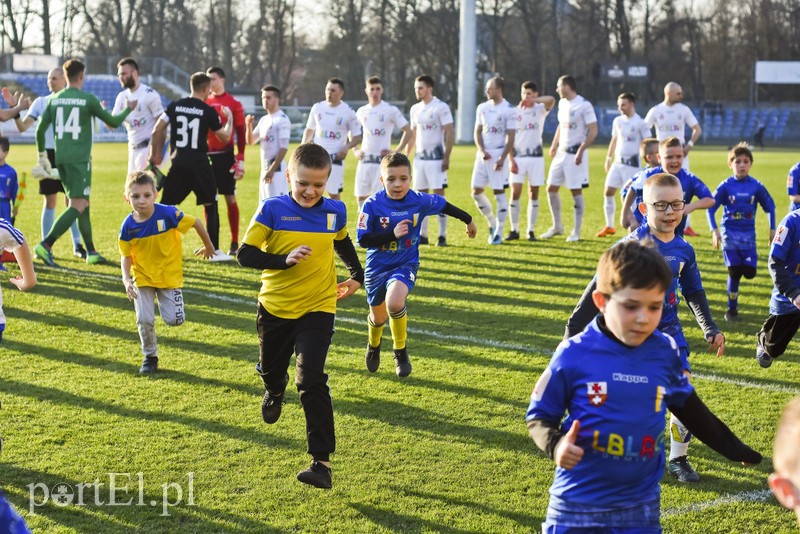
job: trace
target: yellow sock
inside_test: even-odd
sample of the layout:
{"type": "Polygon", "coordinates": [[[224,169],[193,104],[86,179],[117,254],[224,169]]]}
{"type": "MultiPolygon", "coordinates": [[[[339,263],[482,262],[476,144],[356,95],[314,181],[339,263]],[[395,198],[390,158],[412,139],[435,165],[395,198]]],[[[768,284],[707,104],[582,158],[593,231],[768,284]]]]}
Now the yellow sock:
{"type": "Polygon", "coordinates": [[[368,315],[368,341],[370,346],[375,347],[379,347],[381,343],[382,334],[385,323],[380,325],[375,325],[371,319],[368,315]]]}
{"type": "Polygon", "coordinates": [[[393,314],[389,313],[389,320],[393,341],[393,348],[396,350],[405,348],[407,340],[407,310],[405,306],[402,310],[393,314]]]}

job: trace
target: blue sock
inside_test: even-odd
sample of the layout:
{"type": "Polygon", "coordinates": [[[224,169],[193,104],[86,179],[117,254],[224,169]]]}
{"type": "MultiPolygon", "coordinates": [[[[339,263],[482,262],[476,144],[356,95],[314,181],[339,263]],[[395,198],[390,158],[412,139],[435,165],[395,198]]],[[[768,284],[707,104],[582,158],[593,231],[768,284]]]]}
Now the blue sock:
{"type": "Polygon", "coordinates": [[[731,310],[737,311],[738,305],[738,292],[741,276],[733,277],[729,275],[727,281],[728,305],[728,309],[731,310]]]}
{"type": "Polygon", "coordinates": [[[41,222],[42,240],[49,233],[54,223],[55,219],[55,208],[43,208],[41,218],[41,222]]]}

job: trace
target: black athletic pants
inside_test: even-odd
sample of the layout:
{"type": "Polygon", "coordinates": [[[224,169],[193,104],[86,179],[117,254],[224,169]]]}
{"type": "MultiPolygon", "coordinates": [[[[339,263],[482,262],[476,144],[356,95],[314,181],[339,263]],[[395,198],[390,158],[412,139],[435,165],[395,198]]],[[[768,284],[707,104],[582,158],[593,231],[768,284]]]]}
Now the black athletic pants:
{"type": "Polygon", "coordinates": [[[770,315],[767,319],[758,335],[759,342],[768,355],[774,358],[781,356],[784,352],[800,326],[800,309],[798,312],[781,315],[770,315]]]}

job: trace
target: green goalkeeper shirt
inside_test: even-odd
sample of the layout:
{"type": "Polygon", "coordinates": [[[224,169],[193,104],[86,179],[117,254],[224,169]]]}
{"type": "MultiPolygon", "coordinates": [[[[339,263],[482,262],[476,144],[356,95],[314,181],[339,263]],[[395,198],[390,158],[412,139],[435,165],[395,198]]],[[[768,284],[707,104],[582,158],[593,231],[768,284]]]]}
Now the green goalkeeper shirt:
{"type": "Polygon", "coordinates": [[[45,150],[45,133],[48,127],[53,124],[56,157],[59,164],[80,163],[90,161],[93,133],[92,117],[96,117],[112,127],[117,128],[132,110],[126,107],[119,115],[113,115],[104,109],[96,96],[73,87],[67,87],[50,98],[36,130],[36,139],[37,149],[41,152],[45,150]]]}

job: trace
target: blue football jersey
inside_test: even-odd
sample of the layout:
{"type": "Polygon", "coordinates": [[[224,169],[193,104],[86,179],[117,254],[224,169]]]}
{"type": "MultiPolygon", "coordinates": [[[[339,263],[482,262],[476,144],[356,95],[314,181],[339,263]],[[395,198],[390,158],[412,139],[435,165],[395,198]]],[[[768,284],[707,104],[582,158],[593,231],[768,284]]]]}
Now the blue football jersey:
{"type": "Polygon", "coordinates": [[[561,343],[534,388],[526,416],[527,421],[537,418],[558,423],[568,413],[561,426],[565,433],[576,419],[581,424],[576,444],[584,450],[584,456],[572,470],[557,467],[550,494],[569,503],[607,507],[632,506],[659,498],[659,481],[664,473],[665,413],[668,405],[683,406],[694,389],[683,374],[676,342],[669,336],[656,331],[638,347],[629,347],[601,332],[596,318],[583,332],[561,343]]]}
{"type": "Polygon", "coordinates": [[[707,214],[709,222],[712,228],[717,228],[715,213],[718,207],[723,206],[723,213],[721,223],[721,234],[723,242],[723,248],[727,250],[748,250],[757,249],[755,226],[755,219],[758,204],[770,217],[770,227],[775,228],[775,203],[764,185],[757,180],[749,176],[739,180],[735,176],[731,176],[719,184],[714,194],[715,205],[709,209],[707,214]]]}
{"type": "MultiPolygon", "coordinates": [[[[769,255],[785,262],[786,270],[790,273],[794,284],[800,287],[800,211],[791,211],[778,225],[769,255]]],[[[782,315],[798,312],[798,308],[785,296],[779,293],[776,287],[773,287],[770,303],[770,313],[774,315],[782,315]]]]}
{"type": "MultiPolygon", "coordinates": [[[[800,195],[800,161],[790,169],[787,179],[787,183],[788,195],[800,195]]],[[[790,202],[789,211],[793,211],[800,208],[800,203],[790,202]]]]}
{"type": "Polygon", "coordinates": [[[10,220],[11,216],[13,203],[15,202],[18,192],[18,178],[15,169],[6,163],[5,165],[0,166],[0,217],[10,220]]]}
{"type": "Polygon", "coordinates": [[[386,234],[392,233],[397,224],[404,220],[411,221],[408,234],[379,247],[369,248],[366,255],[365,278],[390,270],[402,265],[419,263],[419,240],[421,224],[426,216],[440,214],[446,205],[446,199],[438,195],[410,190],[402,200],[390,199],[385,190],[381,190],[366,200],[358,217],[357,236],[359,240],[365,235],[386,234]]]}
{"type": "MultiPolygon", "coordinates": [[[[706,185],[695,175],[682,168],[675,176],[679,179],[684,193],[684,199],[688,204],[695,196],[699,199],[706,198],[712,198],[712,194],[706,185]]],[[[637,191],[637,204],[643,201],[643,189],[646,179],[655,174],[665,172],[661,166],[644,170],[645,175],[639,179],[634,190],[637,191]]],[[[682,236],[686,225],[685,214],[681,221],[675,230],[676,235],[682,236]]],[[[642,216],[641,217],[640,224],[646,219],[642,216]]]]}

